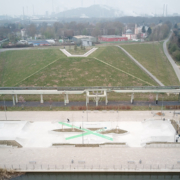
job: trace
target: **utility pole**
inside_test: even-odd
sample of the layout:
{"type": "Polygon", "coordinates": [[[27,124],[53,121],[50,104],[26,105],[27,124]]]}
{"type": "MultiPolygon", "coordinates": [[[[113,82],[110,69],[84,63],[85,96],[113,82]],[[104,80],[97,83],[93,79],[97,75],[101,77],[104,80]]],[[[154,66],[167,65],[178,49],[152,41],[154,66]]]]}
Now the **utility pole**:
{"type": "Polygon", "coordinates": [[[52,1],[52,13],[54,13],[54,9],[53,0],[52,1]]]}
{"type": "Polygon", "coordinates": [[[32,5],[33,11],[33,17],[34,15],[34,5],[32,5]]]}
{"type": "Polygon", "coordinates": [[[24,6],[23,8],[23,21],[24,19],[24,6]]]}
{"type": "Polygon", "coordinates": [[[81,5],[83,8],[83,0],[81,1],[81,5]]]}

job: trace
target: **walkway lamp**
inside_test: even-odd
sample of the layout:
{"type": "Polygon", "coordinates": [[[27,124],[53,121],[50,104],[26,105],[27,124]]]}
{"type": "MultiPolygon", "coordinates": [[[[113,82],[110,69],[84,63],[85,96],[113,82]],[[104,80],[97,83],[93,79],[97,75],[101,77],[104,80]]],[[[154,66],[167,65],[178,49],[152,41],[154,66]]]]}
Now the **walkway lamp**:
{"type": "Polygon", "coordinates": [[[4,108],[6,121],[7,121],[7,116],[6,111],[5,100],[3,96],[4,104],[4,108]]]}

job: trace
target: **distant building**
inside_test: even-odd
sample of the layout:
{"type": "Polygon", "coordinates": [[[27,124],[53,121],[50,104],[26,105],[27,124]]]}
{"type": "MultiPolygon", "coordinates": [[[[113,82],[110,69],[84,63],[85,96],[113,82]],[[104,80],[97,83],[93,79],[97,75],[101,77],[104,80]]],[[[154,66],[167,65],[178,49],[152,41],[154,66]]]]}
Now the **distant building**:
{"type": "Polygon", "coordinates": [[[85,39],[80,40],[82,41],[82,46],[92,46],[93,44],[93,42],[91,40],[85,39]]]}
{"type": "Polygon", "coordinates": [[[33,46],[46,46],[51,45],[48,41],[44,40],[30,40],[29,39],[28,44],[33,44],[33,46]]]}
{"type": "Polygon", "coordinates": [[[56,43],[55,42],[53,39],[47,39],[46,41],[52,45],[56,43]]]}
{"type": "Polygon", "coordinates": [[[26,29],[21,29],[21,36],[23,40],[24,40],[27,34],[26,33],[26,29]]]}
{"type": "MultiPolygon", "coordinates": [[[[143,26],[136,27],[138,26],[136,24],[135,27],[135,33],[136,35],[142,33],[142,30],[143,26]]],[[[146,33],[149,27],[148,26],[144,26],[146,31],[146,33]]]]}
{"type": "Polygon", "coordinates": [[[125,34],[122,34],[122,36],[128,38],[128,40],[136,39],[136,34],[133,34],[132,30],[128,29],[128,31],[127,29],[125,34]]]}
{"type": "MultiPolygon", "coordinates": [[[[135,28],[135,34],[138,35],[136,34],[141,34],[141,38],[145,38],[147,35],[147,33],[146,33],[142,33],[142,30],[143,26],[139,26],[138,28],[136,23],[135,28]]],[[[146,31],[147,32],[147,31],[149,27],[148,26],[144,26],[146,31]]]]}
{"type": "Polygon", "coordinates": [[[98,38],[99,42],[103,43],[104,42],[117,42],[126,41],[129,39],[126,37],[119,36],[113,35],[108,35],[104,36],[99,36],[98,38]]]}
{"type": "Polygon", "coordinates": [[[82,42],[83,39],[85,42],[85,40],[91,42],[92,42],[92,44],[96,42],[96,38],[92,36],[78,35],[80,36],[73,36],[72,41],[76,44],[81,44],[82,42]]]}
{"type": "Polygon", "coordinates": [[[80,18],[90,18],[84,14],[81,14],[80,18]]]}

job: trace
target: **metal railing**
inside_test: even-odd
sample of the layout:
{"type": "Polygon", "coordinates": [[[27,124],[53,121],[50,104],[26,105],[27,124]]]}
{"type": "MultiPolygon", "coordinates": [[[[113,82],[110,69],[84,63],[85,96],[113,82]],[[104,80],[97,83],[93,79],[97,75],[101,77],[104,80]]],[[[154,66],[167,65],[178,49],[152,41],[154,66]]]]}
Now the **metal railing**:
{"type": "Polygon", "coordinates": [[[134,161],[128,161],[128,163],[127,164],[113,165],[89,165],[83,164],[84,162],[83,160],[82,165],[80,161],[78,162],[81,164],[73,164],[73,163],[69,165],[61,165],[55,164],[57,165],[47,164],[36,164],[36,162],[31,162],[28,164],[0,164],[0,169],[12,170],[19,171],[65,171],[81,171],[79,172],[88,171],[114,171],[125,172],[132,171],[136,172],[140,171],[145,172],[151,171],[152,173],[153,171],[160,172],[164,172],[168,171],[176,172],[180,172],[180,162],[177,162],[177,164],[142,164],[138,163],[137,165],[134,161]]]}
{"type": "Polygon", "coordinates": [[[86,86],[83,86],[79,87],[0,87],[0,91],[3,90],[56,90],[60,91],[64,90],[65,91],[82,90],[96,90],[100,89],[115,90],[159,90],[180,89],[180,86],[149,86],[131,86],[127,87],[115,86],[111,87],[105,86],[90,86],[92,87],[86,86]]]}

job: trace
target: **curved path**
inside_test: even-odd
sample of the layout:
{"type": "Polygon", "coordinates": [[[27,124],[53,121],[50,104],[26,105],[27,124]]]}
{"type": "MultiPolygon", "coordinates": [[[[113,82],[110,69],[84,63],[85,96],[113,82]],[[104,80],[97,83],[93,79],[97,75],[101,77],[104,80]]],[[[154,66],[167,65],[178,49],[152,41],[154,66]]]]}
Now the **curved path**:
{"type": "Polygon", "coordinates": [[[116,46],[118,47],[126,54],[139,66],[142,70],[146,73],[154,80],[161,86],[164,86],[164,84],[159,81],[154,75],[151,74],[153,73],[151,73],[143,66],[131,55],[123,48],[120,46],[116,46]]]}
{"type": "Polygon", "coordinates": [[[180,71],[174,60],[172,58],[168,51],[167,47],[167,43],[169,40],[172,34],[172,32],[171,32],[168,38],[168,39],[165,40],[163,44],[163,49],[165,54],[172,66],[177,76],[179,81],[180,81],[180,71]]]}

